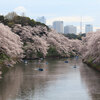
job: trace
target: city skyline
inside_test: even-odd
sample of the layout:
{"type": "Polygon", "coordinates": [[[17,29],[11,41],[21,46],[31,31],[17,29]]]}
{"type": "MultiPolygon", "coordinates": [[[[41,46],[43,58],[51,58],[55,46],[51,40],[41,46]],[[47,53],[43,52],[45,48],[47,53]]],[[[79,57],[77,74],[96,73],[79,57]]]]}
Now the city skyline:
{"type": "MultiPolygon", "coordinates": [[[[92,24],[96,27],[94,27],[95,31],[96,29],[100,29],[99,21],[98,21],[100,17],[100,12],[99,14],[100,8],[98,6],[100,5],[100,1],[98,0],[92,0],[92,1],[90,0],[86,1],[88,0],[81,1],[83,0],[63,0],[58,2],[58,0],[41,0],[43,1],[39,0],[29,0],[28,2],[25,0],[8,0],[10,1],[6,0],[3,0],[1,4],[0,2],[0,14],[6,15],[9,12],[15,11],[16,12],[19,14],[22,14],[20,13],[24,12],[26,16],[30,17],[36,20],[36,18],[41,16],[45,16],[47,20],[47,25],[52,25],[50,24],[54,21],[63,21],[66,23],[63,25],[72,25],[72,24],[76,26],[77,26],[78,30],[80,29],[80,16],[83,16],[83,26],[86,24],[92,24]],[[15,3],[16,2],[18,3],[15,3]]],[[[84,27],[83,27],[83,31],[85,30],[84,27]]]]}
{"type": "MultiPolygon", "coordinates": [[[[53,25],[48,25],[49,27],[54,29],[55,30],[59,33],[70,34],[79,34],[91,32],[95,32],[94,31],[94,28],[92,24],[85,24],[85,26],[83,26],[85,29],[85,31],[83,32],[82,31],[80,28],[80,32],[78,32],[77,27],[73,25],[64,25],[64,22],[62,21],[55,21],[51,24],[53,25]]],[[[100,31],[100,29],[96,29],[98,30],[95,30],[96,31],[100,31]]],[[[81,28],[81,26],[79,27],[81,28]]]]}
{"type": "MultiPolygon", "coordinates": [[[[80,29],[76,28],[78,27],[70,24],[69,26],[68,24],[64,25],[64,21],[58,21],[60,20],[56,21],[54,21],[53,20],[52,25],[48,25],[49,27],[54,29],[58,32],[61,33],[65,33],[65,29],[66,31],[65,27],[67,27],[69,29],[69,33],[79,34],[91,32],[94,31],[93,26],[93,25],[88,23],[87,25],[86,23],[83,27],[83,23],[84,23],[82,19],[82,17],[80,17],[81,21],[80,19],[80,29]],[[92,26],[90,27],[88,27],[88,25],[92,26]],[[84,27],[84,32],[83,30],[84,27]],[[55,24],[55,25],[54,26],[54,24],[55,24]],[[61,27],[60,28],[60,26],[61,26],[61,27]],[[72,30],[71,31],[71,29],[72,29],[72,30]],[[92,30],[93,31],[91,31],[91,30],[92,30]]],[[[36,19],[36,21],[46,24],[46,18],[43,16],[39,17],[36,19]]],[[[100,29],[96,29],[95,31],[100,30],[100,29]]],[[[68,30],[67,29],[67,31],[68,31],[68,30]]]]}

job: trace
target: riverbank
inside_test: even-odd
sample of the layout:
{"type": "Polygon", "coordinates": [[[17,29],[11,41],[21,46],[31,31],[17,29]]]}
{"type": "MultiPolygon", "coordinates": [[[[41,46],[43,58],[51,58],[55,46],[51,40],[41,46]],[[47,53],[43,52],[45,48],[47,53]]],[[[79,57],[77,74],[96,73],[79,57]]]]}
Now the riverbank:
{"type": "Polygon", "coordinates": [[[100,72],[100,65],[94,64],[89,62],[85,62],[87,65],[95,70],[100,72]]]}
{"type": "Polygon", "coordinates": [[[93,63],[93,60],[91,59],[86,60],[86,62],[83,58],[82,62],[86,64],[93,69],[100,72],[100,65],[96,63],[93,63]]]}

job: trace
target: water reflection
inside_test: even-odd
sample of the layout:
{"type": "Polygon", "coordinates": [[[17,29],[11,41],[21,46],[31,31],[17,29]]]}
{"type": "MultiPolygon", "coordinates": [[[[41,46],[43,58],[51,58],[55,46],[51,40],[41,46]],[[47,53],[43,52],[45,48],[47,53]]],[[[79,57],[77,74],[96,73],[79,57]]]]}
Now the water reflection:
{"type": "Polygon", "coordinates": [[[92,97],[92,100],[100,100],[100,73],[96,71],[95,70],[90,68],[91,67],[86,67],[88,66],[84,64],[81,68],[80,72],[81,71],[82,82],[83,81],[85,85],[88,90],[89,95],[92,97]]]}
{"type": "Polygon", "coordinates": [[[37,62],[39,61],[31,61],[27,63],[29,64],[20,63],[22,64],[17,64],[16,67],[11,70],[6,74],[4,78],[0,83],[0,100],[100,100],[98,99],[93,99],[99,97],[97,93],[99,93],[99,74],[82,63],[81,60],[77,61],[77,64],[76,61],[73,59],[69,59],[69,63],[65,64],[65,59],[58,60],[54,60],[50,59],[52,60],[47,60],[43,61],[40,63],[37,62]],[[44,71],[35,70],[39,68],[40,67],[44,69],[44,71]],[[73,68],[73,67],[76,63],[77,67],[78,68],[73,68]],[[48,63],[48,64],[46,63],[47,61],[48,63]]]}
{"type": "Polygon", "coordinates": [[[0,82],[0,100],[10,100],[12,99],[8,99],[11,98],[13,99],[11,100],[15,100],[16,96],[16,95],[20,89],[20,86],[23,82],[23,72],[21,68],[19,67],[13,69],[7,73],[5,78],[1,81],[0,82]]]}

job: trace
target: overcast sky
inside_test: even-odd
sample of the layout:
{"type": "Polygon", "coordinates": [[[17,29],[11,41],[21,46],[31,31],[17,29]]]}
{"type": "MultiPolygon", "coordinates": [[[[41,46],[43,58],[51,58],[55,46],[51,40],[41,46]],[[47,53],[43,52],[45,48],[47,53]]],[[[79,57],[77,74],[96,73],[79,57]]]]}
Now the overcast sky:
{"type": "Polygon", "coordinates": [[[19,14],[22,14],[20,13],[25,12],[26,16],[28,16],[34,19],[35,19],[40,16],[45,16],[47,20],[47,24],[53,24],[51,23],[55,20],[61,20],[65,22],[64,24],[67,25],[72,25],[70,24],[76,25],[79,29],[80,22],[79,24],[80,20],[80,16],[83,16],[83,27],[86,24],[92,24],[94,25],[94,29],[99,28],[100,28],[100,0],[0,0],[1,1],[0,4],[0,13],[3,14],[7,14],[8,12],[15,11],[19,14]]]}

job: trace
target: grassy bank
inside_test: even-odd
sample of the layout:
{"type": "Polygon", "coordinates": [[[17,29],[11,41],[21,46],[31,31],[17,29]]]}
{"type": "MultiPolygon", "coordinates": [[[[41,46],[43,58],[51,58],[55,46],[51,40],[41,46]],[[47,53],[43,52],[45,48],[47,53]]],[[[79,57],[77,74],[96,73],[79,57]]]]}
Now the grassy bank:
{"type": "Polygon", "coordinates": [[[94,63],[93,61],[95,60],[91,59],[89,59],[86,61],[83,60],[84,64],[85,63],[90,67],[98,71],[100,71],[100,64],[94,63]]]}

